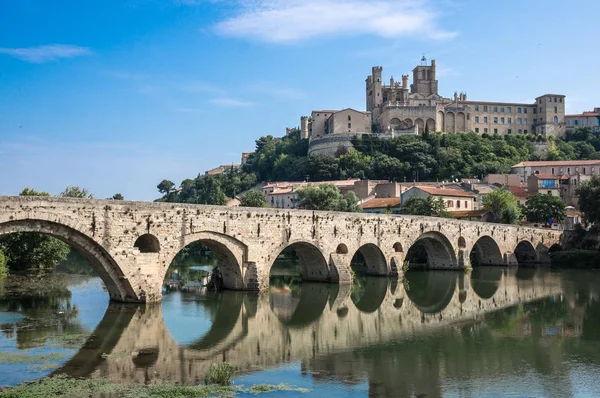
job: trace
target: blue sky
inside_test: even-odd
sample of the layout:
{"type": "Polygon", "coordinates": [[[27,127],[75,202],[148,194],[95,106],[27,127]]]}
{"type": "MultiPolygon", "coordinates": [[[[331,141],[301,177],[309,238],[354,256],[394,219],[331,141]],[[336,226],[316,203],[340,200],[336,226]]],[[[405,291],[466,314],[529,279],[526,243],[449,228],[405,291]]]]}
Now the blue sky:
{"type": "Polygon", "coordinates": [[[364,80],[375,64],[384,66],[384,79],[409,73],[423,55],[437,60],[440,94],[450,97],[454,91],[467,91],[470,100],[529,101],[547,92],[566,94],[568,114],[600,107],[600,85],[597,17],[600,13],[600,2],[593,0],[503,0],[121,0],[86,1],[0,0],[0,195],[17,194],[25,186],[57,193],[68,185],[82,185],[102,199],[120,191],[127,199],[151,200],[159,196],[155,185],[165,177],[177,183],[218,165],[240,161],[240,153],[254,149],[254,140],[263,135],[283,136],[286,127],[298,126],[300,115],[308,115],[312,109],[364,108],[364,80]]]}

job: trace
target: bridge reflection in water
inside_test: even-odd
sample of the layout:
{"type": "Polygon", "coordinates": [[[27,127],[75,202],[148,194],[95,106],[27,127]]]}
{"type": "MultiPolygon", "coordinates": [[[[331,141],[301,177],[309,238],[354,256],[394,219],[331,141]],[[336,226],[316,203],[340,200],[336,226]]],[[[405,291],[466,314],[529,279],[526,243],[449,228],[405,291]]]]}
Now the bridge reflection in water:
{"type": "MultiPolygon", "coordinates": [[[[292,362],[301,362],[303,367],[348,373],[347,366],[352,366],[352,351],[370,349],[374,354],[373,360],[364,363],[374,389],[381,389],[385,396],[386,385],[377,386],[390,370],[378,369],[386,364],[376,358],[396,351],[396,358],[402,358],[404,373],[396,373],[392,380],[414,390],[414,383],[421,380],[433,390],[437,388],[431,374],[440,372],[445,363],[427,364],[418,361],[425,353],[412,347],[410,341],[423,338],[449,326],[476,325],[475,321],[494,311],[563,293],[558,276],[538,270],[522,276],[517,269],[487,268],[476,268],[471,276],[460,272],[407,272],[404,282],[382,278],[358,278],[354,285],[308,284],[272,287],[270,293],[221,292],[199,301],[199,305],[206,306],[212,320],[210,330],[183,347],[174,340],[163,318],[161,306],[139,306],[111,304],[92,336],[72,359],[53,373],[81,377],[107,377],[116,381],[142,383],[166,381],[188,384],[201,382],[208,367],[215,362],[227,361],[244,373],[292,362]],[[395,347],[390,351],[390,342],[395,347]]],[[[448,350],[444,357],[452,356],[453,345],[438,342],[430,350],[448,350]]],[[[477,372],[477,364],[463,364],[472,372],[477,372]]],[[[461,353],[458,360],[467,360],[461,353]]]]}

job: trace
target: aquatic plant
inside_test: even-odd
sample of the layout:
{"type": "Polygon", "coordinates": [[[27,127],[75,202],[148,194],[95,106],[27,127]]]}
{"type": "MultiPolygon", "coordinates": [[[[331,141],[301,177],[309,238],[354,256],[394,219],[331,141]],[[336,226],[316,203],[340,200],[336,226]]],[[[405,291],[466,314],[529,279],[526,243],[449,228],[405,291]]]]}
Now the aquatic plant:
{"type": "Polygon", "coordinates": [[[0,391],[0,397],[19,398],[73,397],[96,396],[115,396],[127,398],[148,398],[159,397],[163,398],[176,397],[235,397],[238,393],[245,394],[256,394],[283,391],[309,392],[309,390],[290,386],[284,384],[274,385],[262,384],[249,387],[239,386],[206,385],[188,386],[177,385],[170,383],[159,383],[150,385],[117,383],[113,382],[106,378],[98,379],[77,379],[64,376],[54,376],[8,388],[0,391]]]}
{"type": "Polygon", "coordinates": [[[231,380],[235,372],[235,368],[230,364],[226,362],[221,363],[212,364],[209,368],[204,378],[205,384],[209,385],[213,384],[225,386],[231,384],[231,380]]]}

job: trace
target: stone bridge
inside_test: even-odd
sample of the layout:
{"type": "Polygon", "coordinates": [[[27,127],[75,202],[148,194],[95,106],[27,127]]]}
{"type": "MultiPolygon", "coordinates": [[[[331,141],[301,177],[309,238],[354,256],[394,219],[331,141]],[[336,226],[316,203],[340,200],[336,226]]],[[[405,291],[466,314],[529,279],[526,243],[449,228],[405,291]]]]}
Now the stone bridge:
{"type": "Polygon", "coordinates": [[[38,197],[0,197],[0,234],[19,232],[38,232],[55,236],[77,249],[87,258],[104,282],[112,300],[124,302],[159,302],[162,296],[162,283],[168,266],[179,251],[192,242],[201,241],[217,256],[225,288],[236,290],[265,290],[268,286],[271,267],[280,253],[291,246],[300,258],[303,280],[347,284],[352,280],[350,264],[355,253],[362,252],[370,275],[396,276],[400,274],[408,250],[415,244],[421,245],[427,253],[427,267],[431,269],[462,269],[470,267],[471,252],[475,254],[478,264],[495,265],[517,265],[524,262],[546,262],[549,247],[560,242],[562,233],[554,230],[426,217],[227,207],[165,203],[38,197]]]}
{"type": "MultiPolygon", "coordinates": [[[[270,293],[226,292],[211,301],[219,303],[212,311],[212,324],[207,331],[199,331],[197,339],[185,346],[177,344],[168,329],[176,330],[179,325],[167,325],[163,319],[161,306],[132,306],[112,304],[88,341],[72,359],[54,372],[74,377],[109,378],[114,381],[131,383],[170,382],[180,384],[199,384],[212,363],[227,361],[243,374],[292,362],[312,360],[367,347],[385,346],[388,342],[400,342],[418,336],[424,336],[441,328],[468,325],[482,321],[487,313],[548,297],[563,294],[560,280],[555,274],[533,269],[483,267],[470,276],[462,272],[411,272],[408,286],[389,278],[368,278],[363,294],[358,297],[351,295],[350,285],[303,284],[299,294],[272,287],[270,293]]],[[[206,305],[207,300],[198,300],[199,305],[206,305]]]]}

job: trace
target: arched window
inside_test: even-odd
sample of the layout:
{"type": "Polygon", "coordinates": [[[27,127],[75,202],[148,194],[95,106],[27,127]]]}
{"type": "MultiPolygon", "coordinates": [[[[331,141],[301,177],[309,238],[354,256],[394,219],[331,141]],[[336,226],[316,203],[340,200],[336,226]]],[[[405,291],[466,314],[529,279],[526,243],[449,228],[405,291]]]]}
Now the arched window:
{"type": "Polygon", "coordinates": [[[456,202],[457,208],[460,208],[461,207],[460,200],[457,200],[456,202]]]}
{"type": "Polygon", "coordinates": [[[555,116],[553,120],[553,122],[555,125],[559,124],[559,121],[557,116],[555,116]]]}

